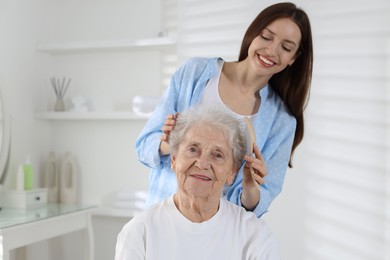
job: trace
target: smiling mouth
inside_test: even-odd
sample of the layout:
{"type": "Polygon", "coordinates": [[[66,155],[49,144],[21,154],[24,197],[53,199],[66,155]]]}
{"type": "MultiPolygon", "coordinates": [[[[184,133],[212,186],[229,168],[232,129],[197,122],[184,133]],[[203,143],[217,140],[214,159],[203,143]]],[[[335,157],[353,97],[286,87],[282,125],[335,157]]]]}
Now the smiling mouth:
{"type": "Polygon", "coordinates": [[[206,176],[202,175],[191,175],[191,177],[204,181],[210,181],[211,179],[206,176]]]}
{"type": "Polygon", "coordinates": [[[274,62],[268,59],[261,55],[259,55],[259,59],[264,63],[267,65],[271,66],[275,64],[274,62]]]}

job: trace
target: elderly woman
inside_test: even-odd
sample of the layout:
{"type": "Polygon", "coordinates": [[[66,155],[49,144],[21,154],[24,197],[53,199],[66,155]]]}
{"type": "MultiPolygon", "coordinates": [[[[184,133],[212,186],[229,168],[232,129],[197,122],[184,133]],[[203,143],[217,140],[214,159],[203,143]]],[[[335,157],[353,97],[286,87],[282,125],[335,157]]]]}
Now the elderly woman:
{"type": "Polygon", "coordinates": [[[262,219],[258,219],[255,214],[227,201],[221,196],[224,184],[231,184],[243,161],[246,150],[246,136],[237,120],[230,115],[219,110],[200,108],[191,109],[180,114],[176,125],[170,136],[171,155],[171,166],[177,177],[179,190],[172,196],[153,206],[145,212],[135,217],[123,227],[118,236],[115,260],[154,259],[188,259],[268,259],[272,260],[281,258],[277,242],[270,230],[262,219]]]}

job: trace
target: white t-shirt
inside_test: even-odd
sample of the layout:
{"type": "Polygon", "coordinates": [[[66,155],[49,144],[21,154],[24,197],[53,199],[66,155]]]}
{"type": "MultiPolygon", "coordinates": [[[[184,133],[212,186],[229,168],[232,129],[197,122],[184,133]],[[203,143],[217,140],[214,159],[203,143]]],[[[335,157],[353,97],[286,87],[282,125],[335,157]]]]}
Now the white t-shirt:
{"type": "Polygon", "coordinates": [[[201,223],[193,223],[183,216],[177,209],[172,196],[153,206],[147,211],[136,216],[124,226],[117,239],[115,260],[137,260],[141,259],[154,260],[216,260],[221,259],[244,260],[248,259],[267,260],[277,260],[281,258],[278,242],[269,228],[263,220],[256,217],[252,212],[248,212],[244,209],[221,198],[219,211],[209,220],[201,223]]]}

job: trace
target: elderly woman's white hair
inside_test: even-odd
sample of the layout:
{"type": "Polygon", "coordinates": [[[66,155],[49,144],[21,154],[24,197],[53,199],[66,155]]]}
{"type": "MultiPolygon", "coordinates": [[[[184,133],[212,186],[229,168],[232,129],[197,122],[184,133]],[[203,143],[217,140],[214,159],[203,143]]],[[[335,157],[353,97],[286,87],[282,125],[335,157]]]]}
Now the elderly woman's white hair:
{"type": "Polygon", "coordinates": [[[179,146],[187,131],[192,127],[196,125],[210,125],[222,130],[225,134],[226,139],[228,140],[229,144],[233,151],[233,160],[234,166],[237,170],[241,167],[247,147],[246,137],[246,133],[239,121],[227,112],[215,107],[193,107],[179,114],[176,124],[169,137],[169,141],[171,152],[172,154],[176,154],[179,146]]]}

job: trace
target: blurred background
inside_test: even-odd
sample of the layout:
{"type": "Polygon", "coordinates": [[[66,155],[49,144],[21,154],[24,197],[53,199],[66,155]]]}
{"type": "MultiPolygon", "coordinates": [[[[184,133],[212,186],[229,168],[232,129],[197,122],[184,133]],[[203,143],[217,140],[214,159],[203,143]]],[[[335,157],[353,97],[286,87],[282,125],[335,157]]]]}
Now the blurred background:
{"type": "MultiPolygon", "coordinates": [[[[143,1],[121,0],[67,0],[0,0],[0,86],[6,111],[11,117],[11,152],[8,172],[3,185],[9,188],[15,187],[17,167],[29,153],[36,173],[35,186],[40,186],[40,174],[50,150],[60,154],[70,150],[75,156],[80,174],[78,201],[98,205],[100,209],[92,217],[95,241],[95,259],[113,259],[116,235],[131,216],[131,212],[115,208],[115,196],[123,189],[147,190],[148,169],[138,162],[134,149],[134,142],[146,121],[144,117],[132,116],[132,100],[136,95],[159,97],[168,85],[170,76],[181,63],[193,56],[221,57],[227,61],[237,60],[241,40],[249,24],[262,9],[278,1],[230,0],[155,0],[143,1]],[[72,98],[81,96],[87,101],[90,114],[52,115],[55,98],[49,80],[52,76],[73,78],[65,97],[66,111],[71,110],[72,98]]],[[[390,260],[390,0],[365,1],[361,0],[296,0],[296,4],[307,12],[311,20],[314,40],[314,72],[310,98],[306,113],[306,128],[303,142],[296,151],[292,169],[288,169],[282,193],[277,197],[264,217],[278,236],[282,246],[284,259],[325,260],[390,260]]],[[[80,259],[80,236],[77,232],[61,238],[34,244],[27,248],[27,259],[80,259]]]]}

